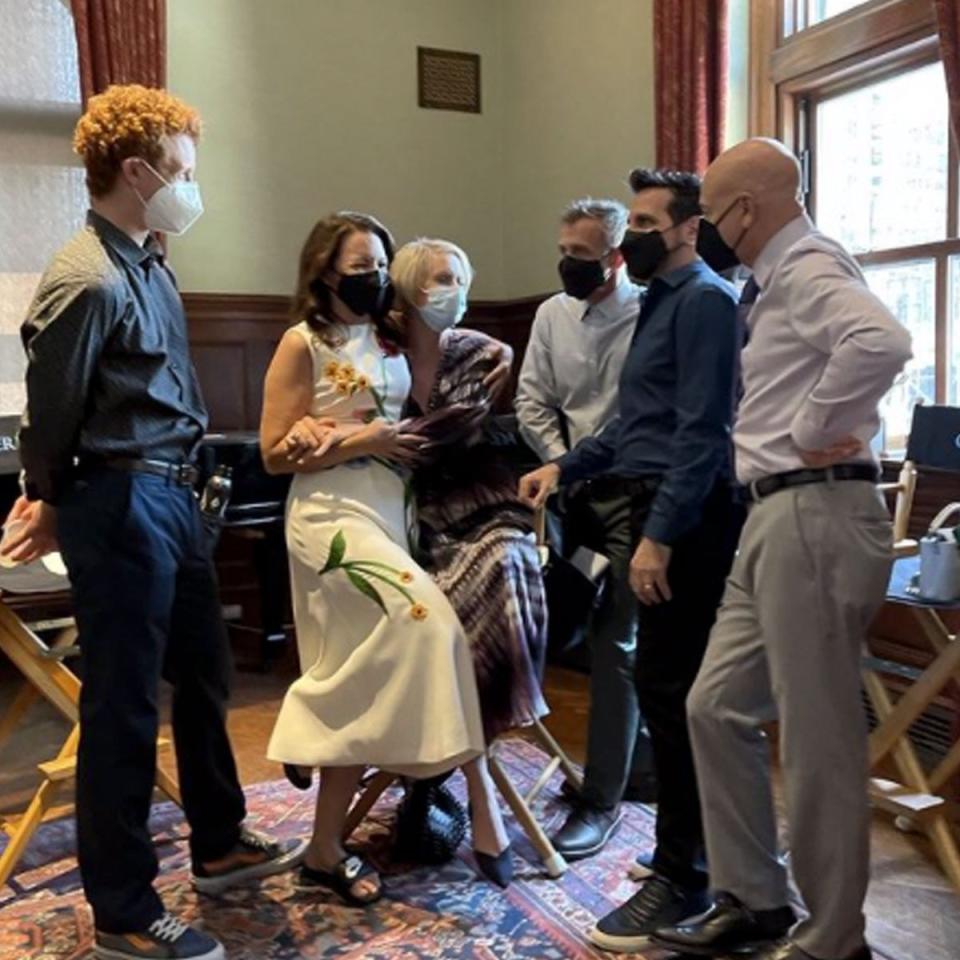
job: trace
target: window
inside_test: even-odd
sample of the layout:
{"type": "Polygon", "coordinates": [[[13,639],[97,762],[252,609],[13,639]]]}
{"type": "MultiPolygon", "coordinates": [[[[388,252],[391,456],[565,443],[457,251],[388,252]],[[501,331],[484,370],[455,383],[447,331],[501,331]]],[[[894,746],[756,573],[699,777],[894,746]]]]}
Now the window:
{"type": "Polygon", "coordinates": [[[870,0],[784,0],[783,23],[783,36],[788,36],[845,13],[864,4],[870,0]]]}
{"type": "Polygon", "coordinates": [[[0,414],[19,413],[24,401],[23,379],[24,359],[18,331],[42,271],[55,250],[82,224],[86,201],[82,167],[71,151],[72,131],[80,112],[79,84],[74,29],[69,9],[62,0],[0,0],[0,111],[0,414]]]}
{"type": "Polygon", "coordinates": [[[945,77],[939,61],[902,71],[840,93],[813,98],[807,106],[812,112],[810,207],[821,229],[859,256],[869,285],[912,333],[914,356],[883,404],[884,449],[892,453],[904,450],[914,404],[944,402],[960,394],[955,363],[937,370],[937,342],[946,343],[955,326],[953,300],[947,298],[960,250],[955,223],[956,197],[952,197],[949,117],[945,77]]]}
{"type": "Polygon", "coordinates": [[[868,284],[912,333],[914,356],[881,405],[882,429],[878,442],[882,453],[895,457],[902,454],[916,403],[960,403],[960,364],[952,358],[952,342],[960,346],[960,267],[958,157],[950,132],[946,85],[939,54],[935,12],[931,0],[783,0],[779,5],[753,0],[751,10],[756,63],[751,68],[751,134],[778,136],[804,159],[808,208],[822,230],[842,242],[860,261],[868,284]]]}

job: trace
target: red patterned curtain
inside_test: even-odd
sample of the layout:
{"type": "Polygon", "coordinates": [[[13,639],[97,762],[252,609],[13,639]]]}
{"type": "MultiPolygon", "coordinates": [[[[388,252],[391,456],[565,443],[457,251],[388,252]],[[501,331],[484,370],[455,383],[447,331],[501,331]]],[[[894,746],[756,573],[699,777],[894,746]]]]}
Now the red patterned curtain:
{"type": "Polygon", "coordinates": [[[945,71],[948,89],[952,126],[954,135],[960,144],[960,0],[934,0],[938,24],[941,56],[945,71]]]}
{"type": "Polygon", "coordinates": [[[82,102],[112,84],[138,83],[152,87],[164,87],[166,79],[166,0],[71,0],[78,46],[82,102]]]}
{"type": "Polygon", "coordinates": [[[656,153],[658,166],[702,173],[723,147],[724,123],[727,77],[727,0],[655,0],[654,17],[654,40],[656,95],[656,153]]]}

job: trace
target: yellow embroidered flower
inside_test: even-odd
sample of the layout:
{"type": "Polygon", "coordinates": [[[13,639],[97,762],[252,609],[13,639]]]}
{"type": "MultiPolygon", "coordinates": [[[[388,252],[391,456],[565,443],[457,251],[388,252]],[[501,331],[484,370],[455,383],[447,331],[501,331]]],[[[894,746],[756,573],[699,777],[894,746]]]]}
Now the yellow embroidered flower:
{"type": "Polygon", "coordinates": [[[414,581],[414,577],[412,573],[408,571],[402,571],[399,576],[400,582],[406,584],[412,583],[414,581]]]}
{"type": "Polygon", "coordinates": [[[366,390],[370,388],[370,380],[366,375],[360,374],[356,379],[355,383],[359,390],[366,390]]]}
{"type": "Polygon", "coordinates": [[[340,368],[340,374],[345,377],[353,379],[356,373],[355,368],[349,362],[345,362],[340,368]]]}
{"type": "Polygon", "coordinates": [[[426,619],[428,615],[428,610],[423,604],[415,603],[410,607],[410,613],[414,620],[422,621],[426,619]]]}
{"type": "Polygon", "coordinates": [[[340,372],[340,365],[338,361],[333,360],[328,362],[323,369],[323,375],[334,380],[337,377],[340,372]]]}

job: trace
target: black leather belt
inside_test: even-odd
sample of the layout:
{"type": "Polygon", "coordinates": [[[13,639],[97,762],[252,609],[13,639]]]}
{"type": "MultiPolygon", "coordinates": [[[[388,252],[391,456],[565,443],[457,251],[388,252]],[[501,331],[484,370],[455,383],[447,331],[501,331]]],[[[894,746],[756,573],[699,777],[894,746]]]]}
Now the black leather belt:
{"type": "Polygon", "coordinates": [[[199,478],[199,471],[194,465],[186,462],[178,463],[149,459],[121,458],[105,458],[98,462],[108,468],[148,474],[162,477],[173,483],[184,486],[194,486],[199,478]]]}
{"type": "Polygon", "coordinates": [[[739,498],[746,503],[757,502],[781,490],[796,486],[839,481],[866,481],[876,483],[879,478],[877,469],[873,465],[863,464],[839,464],[831,467],[799,469],[771,475],[760,478],[737,488],[739,498]]]}

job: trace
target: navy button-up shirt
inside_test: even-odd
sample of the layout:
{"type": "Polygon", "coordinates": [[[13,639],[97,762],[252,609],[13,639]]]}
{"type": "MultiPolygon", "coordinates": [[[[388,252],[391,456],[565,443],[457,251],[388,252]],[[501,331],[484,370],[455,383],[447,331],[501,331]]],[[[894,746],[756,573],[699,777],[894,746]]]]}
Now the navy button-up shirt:
{"type": "Polygon", "coordinates": [[[563,484],[604,474],[630,478],[660,478],[643,534],[662,544],[672,544],[700,521],[703,504],[719,480],[731,477],[731,438],[738,343],[737,300],[734,288],[699,260],[651,281],[619,383],[619,414],[599,435],[585,439],[558,461],[563,484]]]}

